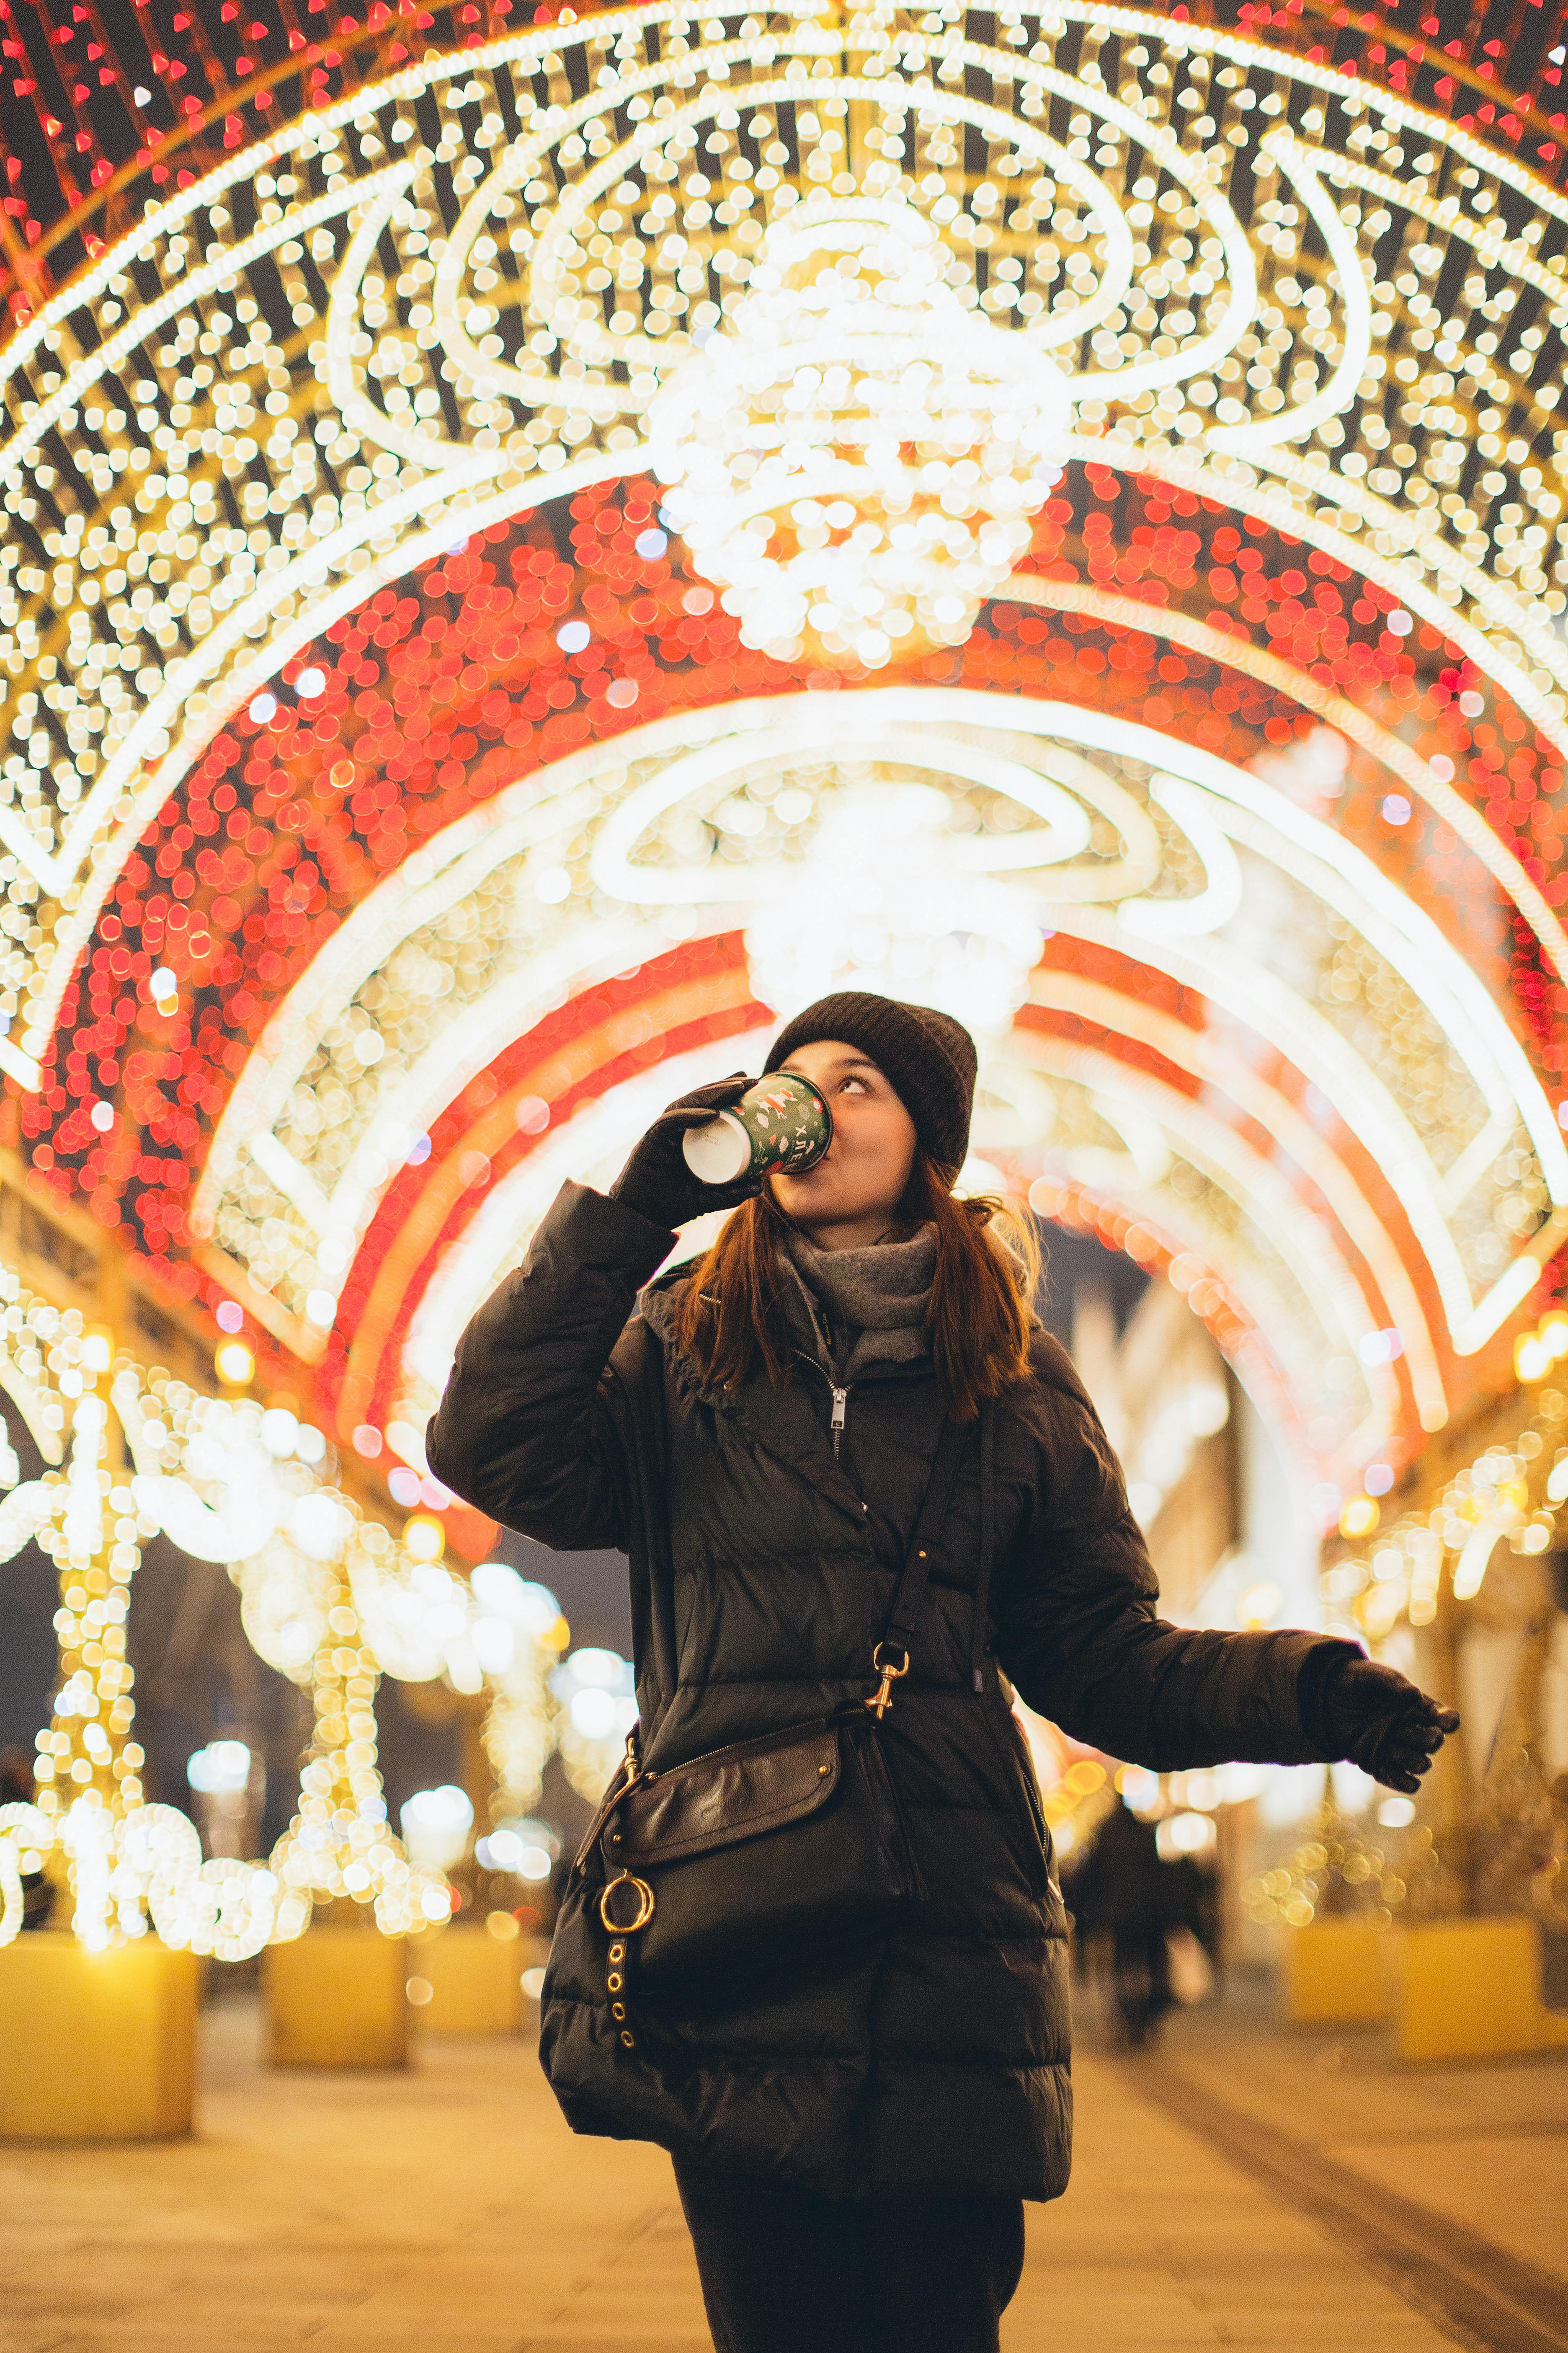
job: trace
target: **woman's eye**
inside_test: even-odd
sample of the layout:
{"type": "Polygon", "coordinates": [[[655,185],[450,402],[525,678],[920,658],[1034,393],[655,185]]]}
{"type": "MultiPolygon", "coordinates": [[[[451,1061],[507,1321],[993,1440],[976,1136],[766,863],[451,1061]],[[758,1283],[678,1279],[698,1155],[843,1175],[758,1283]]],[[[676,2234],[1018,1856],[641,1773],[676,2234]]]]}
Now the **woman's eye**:
{"type": "Polygon", "coordinates": [[[847,1092],[852,1090],[863,1093],[868,1092],[865,1081],[858,1076],[851,1075],[846,1078],[841,1084],[840,1092],[847,1092]]]}

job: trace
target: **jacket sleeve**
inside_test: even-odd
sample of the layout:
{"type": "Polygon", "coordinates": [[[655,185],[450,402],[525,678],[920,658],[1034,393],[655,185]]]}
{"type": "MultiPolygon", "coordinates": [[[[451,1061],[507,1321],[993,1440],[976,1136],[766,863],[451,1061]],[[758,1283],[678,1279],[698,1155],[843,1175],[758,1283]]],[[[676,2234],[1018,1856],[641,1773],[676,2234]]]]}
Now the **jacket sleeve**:
{"type": "Polygon", "coordinates": [[[1128,1506],[1121,1470],[1103,1429],[1063,1356],[1060,1377],[1035,1389],[1032,1416],[1037,1452],[1020,1530],[999,1570],[994,1599],[998,1658],[1027,1704],[1076,1739],[1119,1758],[1166,1772],[1232,1760],[1307,1762],[1324,1757],[1309,1729],[1310,1694],[1335,1657],[1360,1655],[1355,1645],[1297,1630],[1239,1633],[1179,1628],[1157,1617],[1158,1583],[1141,1532],[1128,1506]]]}
{"type": "Polygon", "coordinates": [[[568,1182],[539,1227],[523,1264],[472,1318],[462,1335],[441,1406],[426,1428],[426,1451],[432,1472],[445,1485],[496,1520],[555,1549],[627,1548],[633,1509],[626,1401],[607,1360],[634,1308],[637,1293],[672,1248],[674,1236],[625,1205],[568,1182]]]}

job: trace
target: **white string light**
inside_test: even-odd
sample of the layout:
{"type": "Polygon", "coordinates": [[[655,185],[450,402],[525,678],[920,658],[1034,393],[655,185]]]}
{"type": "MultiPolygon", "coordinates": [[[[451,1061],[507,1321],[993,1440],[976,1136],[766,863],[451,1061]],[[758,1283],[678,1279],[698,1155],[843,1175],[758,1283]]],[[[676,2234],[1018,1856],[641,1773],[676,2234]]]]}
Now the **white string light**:
{"type": "MultiPolygon", "coordinates": [[[[1332,1103],[1351,1133],[1374,1142],[1437,1276],[1454,1335],[1468,1345],[1510,1311],[1508,1270],[1521,1240],[1504,1219],[1536,1135],[1549,1161],[1537,1178],[1542,1209],[1562,1164],[1550,1103],[1480,986],[1451,945],[1363,854],[1267,779],[1081,706],[900,686],[837,696],[784,695],[661,722],[573,756],[420,851],[407,877],[389,877],[323,953],[271,1028],[227,1114],[197,1205],[248,1253],[235,1178],[249,1123],[279,1116],[303,1084],[324,1039],[357,1018],[355,1000],[391,970],[406,942],[451,975],[442,995],[446,1026],[431,1039],[414,998],[407,1012],[420,1050],[405,1055],[399,999],[382,984],[375,1012],[386,1051],[355,1081],[354,1147],[338,1131],[331,1216],[346,1231],[366,1222],[376,1197],[369,1138],[405,1137],[459,1083],[435,1066],[449,1039],[463,1076],[527,1024],[527,1008],[571,994],[690,931],[745,925],[764,1001],[806,997],[831,985],[835,969],[918,994],[944,987],[934,960],[957,933],[976,972],[1000,956],[983,1004],[970,984],[965,1016],[985,1028],[1017,989],[1040,924],[1104,943],[1203,993],[1237,1031],[1261,1035],[1332,1103]],[[855,845],[834,851],[825,830],[862,814],[874,831],[878,796],[937,787],[944,813],[930,839],[943,871],[921,942],[916,892],[857,933],[849,904],[881,869],[855,845]],[[1270,870],[1298,912],[1286,921],[1291,937],[1358,957],[1368,987],[1405,990],[1419,1003],[1393,1030],[1405,1065],[1366,1028],[1361,994],[1342,1014],[1328,969],[1270,968],[1274,933],[1255,940],[1247,910],[1270,870]],[[1439,1050],[1475,1074],[1461,1096],[1451,1084],[1439,1100],[1421,1074],[1439,1050]],[[470,997],[462,942],[477,930],[496,944],[483,983],[470,997]],[[564,878],[564,896],[542,902],[532,886],[546,870],[564,878]]],[[[416,1306],[404,1346],[403,1418],[416,1422],[434,1404],[464,1317],[510,1266],[562,1174],[584,1174],[628,1146],[640,1080],[592,1116],[607,1122],[605,1142],[551,1125],[550,1134],[489,1193],[440,1261],[416,1306]]],[[[1310,1129],[1306,1159],[1328,1153],[1331,1193],[1388,1278],[1385,1306],[1370,1318],[1405,1331],[1424,1427],[1446,1419],[1444,1387],[1408,1278],[1397,1272],[1401,1247],[1337,1155],[1310,1129]]],[[[1268,1293],[1279,1325],[1271,1343],[1306,1370],[1318,1343],[1287,1348],[1284,1326],[1320,1321],[1321,1284],[1307,1297],[1292,1279],[1268,1293]]],[[[1399,1385],[1385,1368],[1373,1387],[1380,1417],[1396,1414],[1399,1385]]],[[[649,1111],[668,1098],[662,1073],[647,1080],[649,1111]]],[[[313,1139],[285,1128],[309,1173],[313,1139]]],[[[1435,776],[1425,788],[1447,815],[1453,797],[1435,776]]],[[[1530,1238],[1528,1265],[1551,1243],[1551,1228],[1530,1238]]],[[[921,830],[893,827],[912,857],[921,830]]]]}
{"type": "Polygon", "coordinates": [[[437,1566],[416,1521],[402,1545],[336,1490],[325,1440],[287,1411],[206,1395],[113,1354],[110,1335],[30,1297],[0,1268],[11,1302],[0,1331],[0,1376],[55,1468],[0,1501],[0,1557],[38,1540],[59,1567],[61,1680],[51,1724],[38,1737],[37,1803],[0,1809],[0,1945],[21,1927],[19,1874],[58,1853],[70,1884],[74,1932],[92,1950],[154,1930],[165,1943],[231,1961],[303,1932],[315,1903],[347,1898],[370,1905],[384,1934],[401,1934],[450,1915],[450,1894],[439,1873],[411,1863],[388,1826],[376,1756],[375,1686],[384,1668],[416,1681],[444,1673],[458,1690],[493,1689],[497,1743],[512,1766],[508,1789],[532,1799],[550,1739],[549,1662],[566,1639],[564,1621],[529,1588],[504,1627],[465,1581],[437,1566]],[[226,1564],[240,1588],[246,1632],[264,1660],[311,1690],[314,1725],[296,1817],[266,1862],[203,1855],[197,1830],[177,1809],[145,1802],[124,1638],[128,1592],[146,1537],[161,1531],[195,1557],[226,1564]],[[131,1463],[116,1461],[121,1435],[131,1463]]]}
{"type": "Polygon", "coordinates": [[[179,597],[139,608],[96,597],[94,533],[61,529],[36,571],[20,563],[1,599],[23,670],[58,637],[52,704],[85,739],[65,771],[34,730],[4,820],[27,906],[40,883],[65,902],[61,946],[6,950],[17,1019],[0,1039],[0,1062],[30,1085],[85,933],[146,818],[232,708],[343,604],[388,574],[384,543],[433,507],[510,514],[581,480],[642,463],[628,427],[743,302],[759,253],[803,201],[868,194],[911,206],[941,234],[959,301],[1039,354],[1078,344],[1085,440],[1110,463],[1184,470],[1202,494],[1243,503],[1261,468],[1282,522],[1377,580],[1392,575],[1551,739],[1562,743],[1568,659],[1553,620],[1566,602],[1551,567],[1563,524],[1554,386],[1535,359],[1544,327],[1502,352],[1495,326],[1526,289],[1548,324],[1568,292],[1560,259],[1513,230],[1499,197],[1557,223],[1563,200],[1515,163],[1397,98],[1229,34],[1079,5],[1057,20],[1075,43],[1070,71],[1047,25],[1031,53],[883,9],[692,21],[667,4],[509,36],[458,58],[429,58],[257,143],[147,214],[13,339],[22,421],[0,458],[16,512],[48,533],[55,482],[42,437],[59,432],[104,501],[103,535],[153,568],[188,528],[214,586],[186,645],[179,597]],[[323,357],[254,341],[224,373],[225,397],[263,410],[280,366],[304,375],[298,396],[393,466],[345,489],[323,481],[310,435],[263,433],[265,464],[282,469],[260,524],[277,543],[255,573],[184,496],[237,433],[182,369],[219,301],[250,314],[247,272],[280,270],[301,327],[318,298],[282,252],[305,242],[327,286],[323,357]],[[1447,490],[1457,385],[1498,404],[1478,428],[1491,469],[1466,503],[1447,490]],[[1396,325],[1410,441],[1384,446],[1371,385],[1396,325]],[[423,420],[443,350],[458,381],[462,428],[432,451],[423,420]],[[551,96],[510,140],[499,77],[545,79],[551,96]],[[430,254],[437,167],[460,183],[458,231],[430,254]],[[1432,300],[1448,249],[1464,248],[1463,293],[1445,318],[1432,300]],[[448,109],[434,151],[405,108],[427,94],[448,109]],[[1299,234],[1305,216],[1329,242],[1331,268],[1320,285],[1299,234]],[[133,647],[148,623],[160,653],[123,672],[110,625],[133,647]],[[105,376],[141,372],[137,419],[116,406],[105,376]],[[384,277],[368,230],[383,211],[402,267],[384,277]],[[384,376],[363,366],[396,343],[407,364],[384,376]],[[104,308],[100,332],[69,328],[80,304],[104,308]],[[1059,104],[1071,125],[1064,141],[1042,127],[1059,104]],[[315,520],[304,539],[284,526],[309,505],[315,520]],[[236,212],[257,225],[242,240],[225,235],[236,212]],[[1248,435],[1249,469],[1221,453],[1248,435]],[[132,263],[162,283],[142,301],[132,263]],[[501,460],[511,487],[479,491],[501,460]],[[1251,178],[1230,185],[1232,151],[1251,178]]]}
{"type": "MultiPolygon", "coordinates": [[[[665,0],[425,59],[229,160],[143,218],[22,330],[7,352],[16,437],[0,455],[15,529],[0,566],[0,629],[17,681],[0,839],[0,1066],[33,1086],[72,972],[127,858],[212,733],[325,626],[456,527],[512,516],[647,464],[651,447],[693,551],[754,642],[876,667],[918,642],[954,643],[1005,570],[1062,447],[1067,400],[1077,404],[1071,456],[1147,476],[1301,539],[1439,632],[1548,744],[1568,748],[1560,370],[1542,356],[1568,300],[1556,194],[1510,159],[1387,93],[1228,34],[1068,0],[1025,55],[1021,24],[886,7],[764,11],[698,21],[665,0]],[[276,280],[300,331],[263,332],[276,280]]],[[[1543,1091],[1475,975],[1458,971],[1405,896],[1193,775],[1135,793],[1110,773],[1125,754],[1054,753],[1053,789],[1100,839],[1118,832],[1119,871],[1017,824],[994,836],[984,818],[952,860],[986,987],[963,1000],[981,1026],[1015,988],[1032,906],[1005,907],[1007,867],[966,861],[975,839],[1027,851],[1064,898],[1061,923],[1205,992],[1218,1022],[1268,1039],[1378,1154],[1404,1198],[1460,1348],[1481,1345],[1536,1282],[1566,1218],[1563,1144],[1543,1091]],[[1236,918],[1238,878],[1293,841],[1311,916],[1351,928],[1343,962],[1372,976],[1362,1030],[1220,936],[1236,918]],[[1408,1092],[1407,1022],[1371,1010],[1413,989],[1466,1084],[1408,1092]]],[[[608,851],[616,802],[647,814],[650,757],[573,769],[576,798],[478,818],[420,910],[429,955],[461,915],[491,923],[509,892],[513,953],[460,1006],[446,1038],[402,1051],[391,1005],[347,1120],[321,1145],[288,1128],[283,1092],[254,1068],[230,1108],[202,1187],[203,1248],[219,1226],[274,1327],[301,1356],[320,1355],[342,1278],[391,1175],[452,1095],[555,990],[624,968],[687,934],[699,907],[752,921],[753,960],[777,994],[839,940],[795,958],[765,908],[799,881],[806,836],[775,821],[798,776],[768,797],[720,744],[702,820],[721,823],[723,860],[700,873],[677,841],[679,804],[608,851]]],[[[72,1835],[95,1921],[137,1877],[96,1820],[136,1794],[129,1744],[104,1778],[128,1705],[107,1604],[123,1585],[100,1565],[155,1525],[226,1558],[233,1505],[183,1455],[124,1479],[94,1375],[31,1364],[58,1348],[31,1306],[7,1361],[52,1469],[0,1502],[0,1541],[54,1544],[84,1665],[65,1679],[72,1835]]],[[[334,1609],[462,1686],[484,1680],[471,1610],[449,1641],[415,1587],[419,1563],[380,1560],[356,1534],[329,1557],[301,1540],[268,1472],[235,1493],[278,1507],[244,1579],[247,1628],[311,1674],[334,1609]]],[[[1362,713],[1324,712],[1443,812],[1560,960],[1563,933],[1542,893],[1483,819],[1362,713]]],[[[329,1018],[363,1018],[355,997],[416,926],[378,892],[354,985],[331,948],[319,962],[329,1018]]],[[[939,926],[867,926],[847,969],[919,967],[939,995],[939,926]]],[[[1109,613],[1108,592],[1082,583],[1016,582],[1018,595],[1109,613]]],[[[1411,1327],[1423,1419],[1441,1419],[1440,1385],[1411,1327]]],[[[1278,686],[1273,650],[1236,640],[1235,662],[1278,686]]],[[[901,757],[876,788],[948,780],[901,757]]],[[[974,800],[975,765],[955,752],[960,816],[974,800]]],[[[1173,610],[1168,633],[1196,646],[1205,626],[1173,610]]]]}

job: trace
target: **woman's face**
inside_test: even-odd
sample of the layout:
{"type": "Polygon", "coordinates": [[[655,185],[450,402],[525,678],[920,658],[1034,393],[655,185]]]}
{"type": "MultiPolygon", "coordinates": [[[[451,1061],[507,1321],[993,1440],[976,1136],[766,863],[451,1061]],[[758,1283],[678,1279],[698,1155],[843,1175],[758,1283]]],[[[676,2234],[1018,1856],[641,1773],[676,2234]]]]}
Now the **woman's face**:
{"type": "Polygon", "coordinates": [[[833,1140],[826,1155],[812,1169],[796,1176],[777,1176],[772,1180],[774,1198],[786,1214],[813,1235],[858,1229],[840,1248],[875,1241],[892,1217],[910,1180],[916,1149],[915,1124],[886,1076],[860,1050],[839,1041],[816,1041],[794,1051],[782,1067],[813,1080],[827,1099],[834,1124],[833,1140]]]}

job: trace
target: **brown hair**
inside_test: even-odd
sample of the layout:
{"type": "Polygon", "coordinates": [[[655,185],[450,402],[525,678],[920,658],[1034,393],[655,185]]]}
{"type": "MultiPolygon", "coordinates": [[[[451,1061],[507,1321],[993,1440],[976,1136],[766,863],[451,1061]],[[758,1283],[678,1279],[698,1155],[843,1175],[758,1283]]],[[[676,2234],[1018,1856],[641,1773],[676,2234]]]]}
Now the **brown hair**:
{"type": "MultiPolygon", "coordinates": [[[[973,1420],[981,1405],[1028,1374],[1033,1296],[1043,1265],[1034,1221],[1005,1202],[992,1197],[954,1198],[950,1175],[918,1151],[894,1229],[908,1234],[928,1222],[935,1229],[936,1254],[926,1332],[946,1408],[960,1423],[973,1420]]],[[[784,1238],[792,1222],[765,1188],[737,1209],[689,1275],[676,1318],[677,1343],[705,1379],[726,1388],[738,1386],[760,1366],[776,1387],[787,1381],[790,1347],[784,1316],[784,1238]]]]}

